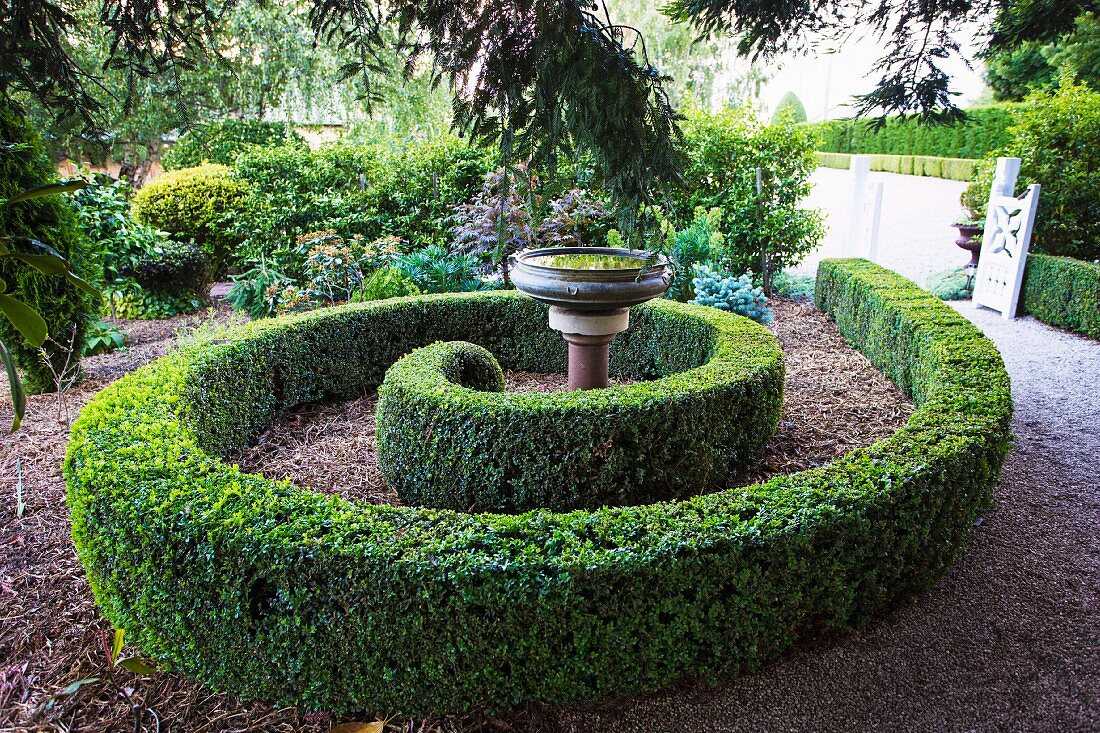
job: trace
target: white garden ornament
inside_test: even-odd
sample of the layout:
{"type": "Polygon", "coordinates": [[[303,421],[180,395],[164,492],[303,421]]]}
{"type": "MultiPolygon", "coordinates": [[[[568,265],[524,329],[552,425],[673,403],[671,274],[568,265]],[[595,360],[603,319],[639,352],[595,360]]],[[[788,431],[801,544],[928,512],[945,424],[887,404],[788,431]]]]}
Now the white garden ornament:
{"type": "Polygon", "coordinates": [[[1020,164],[1019,158],[999,158],[988,207],[980,257],[975,278],[973,297],[974,304],[999,311],[1004,319],[1015,318],[1040,191],[1040,184],[1034,184],[1018,197],[1013,195],[1020,164]]]}

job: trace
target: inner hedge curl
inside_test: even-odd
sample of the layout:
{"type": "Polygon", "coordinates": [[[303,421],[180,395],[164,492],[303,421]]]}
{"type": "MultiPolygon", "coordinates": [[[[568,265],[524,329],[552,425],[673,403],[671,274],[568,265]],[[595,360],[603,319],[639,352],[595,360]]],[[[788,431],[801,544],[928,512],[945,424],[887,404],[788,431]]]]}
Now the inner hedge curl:
{"type": "MultiPolygon", "coordinates": [[[[240,337],[168,356],[116,382],[91,400],[74,426],[65,467],[75,544],[102,612],[149,656],[213,688],[274,702],[337,711],[368,708],[392,715],[506,709],[529,699],[557,703],[651,690],[682,677],[726,677],[774,657],[814,624],[842,625],[864,620],[875,610],[935,581],[960,552],[977,515],[988,506],[1007,446],[1011,401],[1004,367],[993,345],[962,317],[903,279],[867,263],[827,261],[819,269],[817,303],[836,318],[840,331],[913,397],[919,407],[897,435],[817,469],[682,501],[569,513],[479,514],[355,503],[244,473],[217,458],[218,450],[260,430],[281,409],[313,398],[354,396],[376,386],[410,341],[455,340],[472,323],[490,352],[512,355],[509,368],[564,368],[564,346],[553,354],[515,337],[520,330],[487,318],[509,295],[456,296],[368,304],[249,327],[240,337]],[[452,309],[442,324],[427,318],[434,308],[452,309]]],[[[652,350],[630,361],[656,375],[692,369],[710,356],[702,345],[692,352],[652,350]]],[[[509,317],[540,327],[546,314],[516,298],[509,317]]],[[[617,348],[616,364],[638,344],[629,336],[617,348]]],[[[648,321],[654,334],[667,327],[656,317],[648,321]]],[[[711,343],[700,326],[698,344],[711,343]]]]}
{"type": "MultiPolygon", "coordinates": [[[[381,387],[377,416],[378,458],[387,482],[407,504],[461,510],[514,512],[540,508],[562,510],[645,503],[689,495],[719,484],[756,462],[774,432],[781,408],[784,372],[782,351],[768,330],[744,318],[714,310],[660,302],[634,311],[636,323],[631,333],[632,347],[619,352],[616,367],[623,374],[651,373],[652,352],[706,349],[705,362],[651,381],[596,390],[549,393],[511,393],[478,387],[497,383],[488,375],[501,370],[483,348],[464,342],[439,342],[416,350],[390,368],[381,387]]],[[[561,337],[544,327],[536,336],[547,348],[561,337]]]]}

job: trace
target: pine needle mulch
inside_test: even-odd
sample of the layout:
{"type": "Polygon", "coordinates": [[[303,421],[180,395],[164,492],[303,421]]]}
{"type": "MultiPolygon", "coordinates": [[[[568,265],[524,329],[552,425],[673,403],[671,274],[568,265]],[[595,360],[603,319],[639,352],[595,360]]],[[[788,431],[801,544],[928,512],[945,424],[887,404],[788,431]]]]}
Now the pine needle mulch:
{"type": "MultiPolygon", "coordinates": [[[[122,325],[131,332],[131,346],[124,351],[85,360],[88,379],[59,398],[50,395],[32,396],[23,429],[14,435],[0,434],[0,733],[31,731],[113,732],[118,731],[252,731],[326,733],[342,720],[328,713],[280,709],[203,689],[169,672],[140,677],[119,669],[108,674],[104,642],[112,631],[99,614],[72,545],[61,470],[70,421],[91,397],[113,379],[175,348],[179,335],[201,324],[202,317],[156,322],[129,322],[122,325]],[[96,678],[73,689],[72,684],[96,678]]],[[[859,353],[851,350],[824,316],[806,305],[776,299],[776,331],[787,358],[787,384],[782,418],[768,454],[752,480],[818,465],[893,433],[911,414],[912,404],[859,353]]],[[[370,502],[396,502],[396,497],[384,487],[374,456],[374,395],[344,403],[301,406],[249,447],[231,458],[250,470],[370,502]]],[[[554,711],[535,706],[500,721],[475,715],[415,721],[389,721],[387,732],[555,730],[554,711]]],[[[508,389],[545,391],[564,388],[563,375],[508,374],[508,389]]],[[[0,403],[0,425],[10,424],[11,405],[0,403]]]]}

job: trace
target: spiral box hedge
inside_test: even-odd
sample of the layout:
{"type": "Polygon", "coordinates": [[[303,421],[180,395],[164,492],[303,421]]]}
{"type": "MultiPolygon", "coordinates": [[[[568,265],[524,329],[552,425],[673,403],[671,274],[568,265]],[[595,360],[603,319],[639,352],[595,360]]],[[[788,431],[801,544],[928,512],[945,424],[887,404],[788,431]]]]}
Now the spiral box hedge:
{"type": "MultiPolygon", "coordinates": [[[[936,581],[960,553],[977,516],[988,507],[1007,447],[1011,403],[1008,378],[997,350],[966,320],[907,281],[863,261],[825,261],[819,269],[817,299],[846,337],[912,396],[919,408],[896,435],[816,469],[678,502],[568,513],[486,514],[362,505],[244,473],[216,458],[217,448],[259,431],[282,408],[309,399],[357,395],[376,384],[409,343],[478,336],[481,345],[530,369],[533,350],[507,348],[513,330],[494,332],[488,315],[506,296],[415,299],[358,306],[254,326],[240,337],[171,355],[113,384],[91,401],[75,425],[65,466],[75,543],[98,602],[107,617],[147,654],[206,685],[250,697],[337,711],[367,707],[389,714],[507,708],[528,699],[565,702],[647,690],[690,676],[717,680],[772,659],[815,624],[844,625],[864,621],[876,610],[936,581]]],[[[653,362],[699,361],[700,355],[651,353],[653,362]]],[[[543,318],[513,301],[515,318],[543,318]]]]}
{"type": "MultiPolygon", "coordinates": [[[[748,319],[711,309],[659,301],[633,311],[634,326],[620,338],[629,341],[615,350],[614,367],[619,376],[661,378],[606,389],[523,394],[505,392],[493,355],[469,343],[437,343],[412,352],[389,369],[381,388],[377,416],[378,457],[388,485],[408,504],[465,510],[514,512],[539,508],[559,510],[645,503],[690,495],[722,483],[755,464],[775,431],[782,403],[784,359],[775,336],[748,319]],[[659,352],[683,355],[661,367],[653,358],[659,352]]],[[[551,357],[560,349],[560,337],[545,326],[515,335],[551,357]]]]}

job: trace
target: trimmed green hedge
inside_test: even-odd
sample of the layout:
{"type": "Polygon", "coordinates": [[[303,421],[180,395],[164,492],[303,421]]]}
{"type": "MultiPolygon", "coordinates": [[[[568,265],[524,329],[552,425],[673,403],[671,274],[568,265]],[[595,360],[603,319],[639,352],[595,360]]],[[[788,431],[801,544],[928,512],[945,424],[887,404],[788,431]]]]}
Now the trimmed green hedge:
{"type": "Polygon", "coordinates": [[[926,125],[912,118],[890,117],[882,128],[875,128],[870,120],[863,118],[838,119],[806,124],[817,136],[817,148],[822,151],[852,154],[879,154],[960,158],[982,158],[987,154],[1004,146],[1008,141],[1008,127],[1013,123],[1016,106],[1010,103],[965,110],[969,119],[963,122],[945,125],[926,125]]]}
{"type": "MultiPolygon", "coordinates": [[[[381,389],[377,415],[378,457],[387,482],[407,504],[464,510],[515,512],[538,508],[560,510],[646,503],[689,495],[724,484],[756,463],[774,433],[782,404],[784,369],[779,343],[767,329],[745,318],[704,307],[660,301],[632,311],[631,328],[616,339],[630,342],[616,349],[615,374],[636,379],[660,378],[600,390],[520,394],[467,388],[467,380],[488,384],[484,350],[464,343],[437,343],[413,352],[390,368],[381,389]],[[684,354],[655,371],[655,353],[684,354]]],[[[529,334],[514,333],[553,354],[562,338],[544,323],[529,334]]]]}
{"type": "MultiPolygon", "coordinates": [[[[971,323],[906,280],[863,261],[825,261],[819,269],[817,298],[847,336],[919,404],[909,423],[894,436],[816,469],[682,501],[586,512],[498,515],[367,505],[247,474],[219,460],[211,445],[230,444],[264,429],[278,411],[305,400],[356,396],[381,383],[384,368],[414,346],[461,336],[509,358],[511,368],[561,368],[565,348],[554,365],[536,361],[508,322],[489,318],[511,294],[429,296],[354,305],[252,324],[229,339],[200,345],[164,358],[112,384],[89,403],[75,424],[64,468],[76,547],[102,612],[147,654],[210,687],[277,702],[339,711],[372,708],[389,714],[508,708],[530,699],[559,703],[650,690],[684,677],[725,678],[775,657],[811,628],[864,622],[877,610],[935,582],[962,551],[976,517],[988,507],[1007,447],[1011,402],[1008,379],[996,349],[971,323]]],[[[702,358],[658,350],[652,357],[663,365],[702,358]]]]}
{"type": "Polygon", "coordinates": [[[1100,340],[1100,264],[1063,257],[1058,257],[1029,253],[1020,301],[1020,310],[1046,323],[1085,335],[1100,340]]]}
{"type": "MultiPolygon", "coordinates": [[[[871,170],[949,179],[961,181],[970,181],[974,177],[978,160],[958,158],[873,154],[871,162],[871,170]]],[[[852,154],[824,152],[818,151],[816,155],[820,166],[841,169],[850,169],[852,154]]]]}

